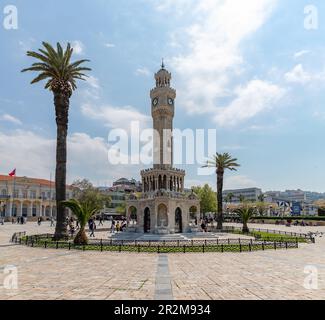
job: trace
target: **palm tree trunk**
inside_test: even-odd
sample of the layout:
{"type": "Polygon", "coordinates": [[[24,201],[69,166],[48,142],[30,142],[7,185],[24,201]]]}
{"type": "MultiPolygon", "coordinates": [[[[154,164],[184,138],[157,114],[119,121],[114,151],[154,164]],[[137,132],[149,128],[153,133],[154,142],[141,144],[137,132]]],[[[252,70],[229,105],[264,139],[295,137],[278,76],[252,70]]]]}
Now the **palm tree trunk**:
{"type": "Polygon", "coordinates": [[[223,200],[222,196],[223,186],[223,178],[224,172],[222,171],[217,171],[217,209],[218,213],[217,222],[217,228],[218,230],[222,230],[223,226],[223,206],[222,204],[223,200]]]}
{"type": "Polygon", "coordinates": [[[245,233],[249,233],[249,229],[247,223],[248,222],[243,222],[243,227],[242,232],[245,233]]]}
{"type": "Polygon", "coordinates": [[[66,173],[67,151],[67,140],[68,122],[69,100],[69,95],[61,92],[55,92],[54,95],[54,101],[56,113],[57,133],[56,160],[56,173],[55,178],[56,194],[57,216],[57,221],[56,228],[54,236],[55,240],[60,240],[67,236],[67,229],[66,212],[65,207],[61,204],[66,198],[66,173]]]}
{"type": "Polygon", "coordinates": [[[88,240],[85,230],[85,226],[81,226],[80,230],[79,231],[74,239],[74,244],[79,245],[86,245],[88,244],[88,240]]]}

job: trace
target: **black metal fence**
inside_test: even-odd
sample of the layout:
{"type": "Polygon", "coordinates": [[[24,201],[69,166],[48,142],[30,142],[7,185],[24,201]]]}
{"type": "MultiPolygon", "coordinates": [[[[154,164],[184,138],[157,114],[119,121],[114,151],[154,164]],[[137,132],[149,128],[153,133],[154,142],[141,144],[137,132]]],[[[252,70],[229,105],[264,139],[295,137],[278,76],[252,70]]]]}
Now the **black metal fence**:
{"type": "MultiPolygon", "coordinates": [[[[279,230],[264,229],[258,228],[249,228],[251,234],[253,235],[255,231],[256,232],[259,232],[273,234],[283,236],[283,238],[286,238],[286,236],[292,238],[304,239],[307,241],[305,242],[315,243],[315,239],[312,234],[313,233],[306,234],[304,233],[290,232],[279,230]]],[[[231,233],[237,233],[235,232],[241,233],[242,228],[240,227],[229,226],[225,226],[224,225],[223,230],[219,230],[215,227],[210,226],[209,228],[208,226],[208,232],[212,232],[231,233]]],[[[256,237],[258,238],[258,235],[254,235],[256,237]]]]}
{"type": "Polygon", "coordinates": [[[199,253],[212,252],[250,252],[260,250],[271,250],[298,248],[299,241],[273,241],[265,240],[243,239],[227,239],[205,240],[185,240],[167,241],[151,240],[145,241],[115,240],[91,239],[87,245],[75,245],[72,240],[66,241],[53,241],[53,235],[49,234],[30,236],[16,234],[14,242],[32,247],[41,247],[51,249],[57,249],[97,251],[133,252],[170,253],[186,253],[195,252],[199,253]]]}

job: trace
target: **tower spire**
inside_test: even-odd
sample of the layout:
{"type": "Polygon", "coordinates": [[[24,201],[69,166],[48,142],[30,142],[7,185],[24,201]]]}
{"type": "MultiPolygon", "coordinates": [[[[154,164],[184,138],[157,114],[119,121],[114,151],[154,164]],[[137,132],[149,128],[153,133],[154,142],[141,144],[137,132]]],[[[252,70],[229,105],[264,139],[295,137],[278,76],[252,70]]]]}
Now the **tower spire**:
{"type": "Polygon", "coordinates": [[[164,69],[165,69],[164,58],[162,58],[162,63],[161,68],[164,69]]]}

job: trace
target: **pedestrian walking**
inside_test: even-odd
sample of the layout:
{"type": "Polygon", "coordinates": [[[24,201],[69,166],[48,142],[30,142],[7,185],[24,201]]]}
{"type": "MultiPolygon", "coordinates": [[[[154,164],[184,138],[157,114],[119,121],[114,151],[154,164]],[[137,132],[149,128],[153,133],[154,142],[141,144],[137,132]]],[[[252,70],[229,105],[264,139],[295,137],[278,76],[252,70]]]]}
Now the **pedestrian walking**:
{"type": "Polygon", "coordinates": [[[95,232],[95,225],[94,221],[91,221],[89,225],[90,235],[90,237],[95,237],[94,230],[95,232]]]}
{"type": "Polygon", "coordinates": [[[52,216],[50,219],[51,225],[50,223],[50,227],[53,227],[54,225],[54,219],[52,216]]]}
{"type": "Polygon", "coordinates": [[[111,227],[111,233],[115,233],[115,222],[116,221],[112,220],[111,227]]]}

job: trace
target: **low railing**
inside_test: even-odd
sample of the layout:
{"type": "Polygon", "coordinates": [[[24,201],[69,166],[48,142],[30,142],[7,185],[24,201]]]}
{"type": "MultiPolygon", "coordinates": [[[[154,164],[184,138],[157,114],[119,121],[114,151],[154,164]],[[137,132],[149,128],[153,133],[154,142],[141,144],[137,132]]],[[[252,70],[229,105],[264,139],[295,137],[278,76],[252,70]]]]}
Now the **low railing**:
{"type": "Polygon", "coordinates": [[[41,247],[49,249],[61,249],[74,250],[72,249],[87,251],[85,250],[100,251],[130,252],[169,253],[184,253],[227,252],[250,252],[260,250],[271,250],[298,248],[299,244],[298,239],[282,241],[259,240],[251,239],[228,239],[194,240],[149,240],[145,241],[133,240],[118,240],[112,239],[108,240],[100,239],[90,239],[88,245],[77,245],[73,243],[72,239],[61,241],[53,241],[53,235],[49,234],[27,236],[21,232],[20,238],[17,233],[14,238],[16,243],[23,244],[32,247],[41,247]]]}
{"type": "Polygon", "coordinates": [[[26,232],[17,232],[13,234],[10,240],[10,242],[14,243],[18,243],[21,238],[26,236],[26,232]]]}
{"type": "MultiPolygon", "coordinates": [[[[263,232],[271,234],[276,234],[276,235],[292,237],[292,238],[305,239],[307,243],[308,242],[315,243],[315,238],[314,238],[312,233],[305,234],[305,233],[290,232],[279,230],[264,229],[258,228],[249,228],[250,232],[250,233],[259,232],[263,232]]],[[[229,226],[224,226],[222,230],[218,230],[215,226],[208,226],[208,232],[215,232],[232,233],[241,232],[242,228],[241,227],[229,226]]]]}

